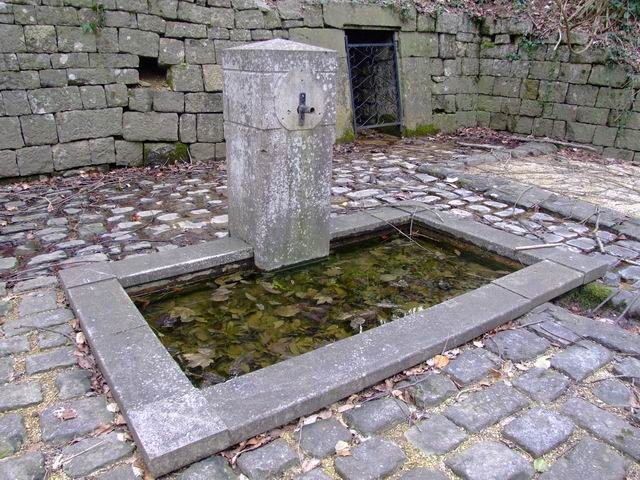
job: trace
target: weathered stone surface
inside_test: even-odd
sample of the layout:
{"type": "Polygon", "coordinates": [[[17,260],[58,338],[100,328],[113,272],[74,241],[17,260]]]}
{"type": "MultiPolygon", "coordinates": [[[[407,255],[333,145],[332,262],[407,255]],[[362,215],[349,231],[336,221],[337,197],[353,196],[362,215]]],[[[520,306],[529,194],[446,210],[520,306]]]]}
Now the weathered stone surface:
{"type": "Polygon", "coordinates": [[[15,152],[10,150],[0,151],[0,177],[11,177],[18,176],[19,174],[15,152]]]}
{"type": "Polygon", "coordinates": [[[402,480],[447,480],[448,478],[446,475],[438,471],[433,470],[426,468],[421,467],[409,471],[399,478],[402,480]]]}
{"type": "Polygon", "coordinates": [[[497,368],[497,364],[489,355],[486,351],[479,349],[471,349],[464,351],[456,358],[443,368],[443,371],[450,375],[458,384],[465,385],[472,383],[486,376],[492,369],[497,368]]]}
{"type": "Polygon", "coordinates": [[[612,378],[598,382],[596,386],[592,389],[592,393],[599,399],[605,403],[612,406],[621,407],[629,406],[631,401],[632,395],[631,390],[622,382],[616,379],[612,378]]]}
{"type": "Polygon", "coordinates": [[[14,337],[6,338],[0,340],[0,357],[29,351],[29,344],[28,340],[26,336],[18,336],[14,337]]]}
{"type": "Polygon", "coordinates": [[[640,429],[631,425],[614,414],[601,409],[582,399],[578,398],[571,398],[566,402],[562,408],[562,413],[570,418],[579,426],[623,452],[627,454],[636,460],[640,460],[640,429]]]}
{"type": "Polygon", "coordinates": [[[38,383],[32,382],[25,382],[23,383],[13,383],[2,385],[0,387],[0,412],[34,405],[42,401],[42,392],[41,387],[38,383]]]}
{"type": "Polygon", "coordinates": [[[580,381],[603,366],[611,360],[613,356],[609,350],[593,342],[587,341],[581,341],[555,355],[551,360],[551,365],[575,380],[580,381]]]}
{"type": "Polygon", "coordinates": [[[42,439],[46,442],[57,444],[65,443],[72,439],[89,433],[103,423],[109,423],[112,419],[112,415],[107,409],[104,397],[92,397],[54,405],[44,410],[40,415],[40,420],[42,431],[42,439]],[[58,417],[56,412],[62,409],[67,410],[73,410],[77,415],[76,417],[68,420],[64,420],[58,417]]]}
{"type": "Polygon", "coordinates": [[[119,440],[117,432],[113,432],[94,438],[87,438],[62,449],[62,454],[71,460],[64,464],[64,471],[73,478],[85,476],[98,469],[111,464],[121,459],[133,451],[133,444],[125,442],[119,440]]]}
{"type": "Polygon", "coordinates": [[[185,96],[185,111],[191,113],[218,113],[222,112],[222,94],[218,93],[187,93],[185,96]]]}
{"type": "Polygon", "coordinates": [[[180,92],[160,91],[155,91],[153,99],[153,109],[158,112],[176,112],[180,113],[185,111],[185,98],[184,94],[180,92]]]}
{"type": "Polygon", "coordinates": [[[161,38],[159,44],[159,52],[158,63],[161,65],[178,65],[184,62],[185,56],[184,42],[182,40],[167,38],[161,38]]]}
{"type": "Polygon", "coordinates": [[[300,440],[300,447],[308,454],[316,458],[323,458],[335,453],[335,446],[338,441],[350,442],[352,437],[351,432],[335,419],[331,418],[326,420],[319,420],[302,428],[300,440]]]}
{"type": "Polygon", "coordinates": [[[349,410],[343,416],[348,425],[353,428],[366,435],[373,434],[386,430],[408,419],[409,411],[405,404],[400,400],[393,398],[384,398],[364,403],[360,407],[349,410]]]}
{"type": "Polygon", "coordinates": [[[64,347],[53,350],[28,356],[26,360],[26,368],[27,374],[34,374],[51,370],[57,368],[72,366],[76,364],[76,358],[74,354],[74,349],[70,347],[64,347]]]}
{"type": "Polygon", "coordinates": [[[494,442],[479,442],[457,455],[446,461],[446,465],[465,480],[482,480],[493,479],[516,480],[532,478],[534,471],[529,462],[519,455],[513,452],[509,448],[502,444],[494,442]]]}
{"type": "Polygon", "coordinates": [[[0,24],[0,53],[9,53],[22,52],[26,51],[26,46],[24,34],[22,26],[14,25],[0,24]]]}
{"type": "Polygon", "coordinates": [[[81,27],[77,26],[59,26],[56,28],[57,34],[58,52],[94,52],[97,50],[96,41],[96,35],[85,33],[81,27]]]}
{"type": "Polygon", "coordinates": [[[37,344],[39,348],[44,349],[56,347],[65,345],[69,345],[72,341],[73,331],[69,323],[53,327],[49,330],[39,332],[37,336],[37,344]]]}
{"type": "Polygon", "coordinates": [[[525,407],[530,403],[528,399],[517,391],[501,382],[470,395],[460,402],[449,407],[443,412],[450,420],[472,432],[477,432],[491,425],[525,407]]]}
{"type": "Polygon", "coordinates": [[[409,429],[405,434],[406,439],[426,455],[439,455],[444,454],[454,449],[467,438],[467,434],[453,423],[441,415],[435,414],[426,420],[419,423],[409,429]]]}
{"type": "Polygon", "coordinates": [[[222,114],[206,114],[202,113],[197,115],[197,136],[198,142],[207,142],[212,143],[224,141],[223,122],[222,114]]]}
{"type": "Polygon", "coordinates": [[[424,408],[438,405],[459,391],[454,383],[445,375],[433,373],[429,373],[412,386],[407,389],[414,403],[420,408],[424,408]]]}
{"type": "Polygon", "coordinates": [[[613,449],[599,441],[586,437],[567,453],[555,462],[548,471],[541,475],[541,480],[563,479],[574,480],[624,480],[629,463],[613,449]]]}
{"type": "Polygon", "coordinates": [[[25,441],[26,439],[26,432],[22,415],[16,413],[12,414],[7,414],[1,417],[0,418],[0,459],[11,455],[17,452],[25,441]]]}
{"type": "Polygon", "coordinates": [[[54,145],[52,148],[53,163],[54,169],[59,171],[83,166],[91,163],[91,153],[89,141],[76,141],[78,142],[73,142],[54,145]]]}
{"type": "Polygon", "coordinates": [[[14,458],[4,460],[0,462],[0,478],[15,480],[39,480],[44,479],[46,474],[44,457],[42,453],[30,453],[14,458]]]}
{"type": "Polygon", "coordinates": [[[0,149],[17,148],[24,146],[24,142],[22,136],[20,128],[20,123],[17,117],[0,117],[0,129],[3,133],[0,137],[0,149]]]}
{"type": "Polygon", "coordinates": [[[47,290],[43,290],[22,296],[19,302],[18,311],[18,315],[23,316],[38,313],[48,310],[52,310],[56,308],[57,299],[56,298],[56,291],[49,289],[47,290]]]}
{"type": "Polygon", "coordinates": [[[550,369],[533,368],[512,382],[514,387],[530,396],[534,400],[538,402],[548,403],[554,400],[564,393],[572,381],[562,374],[550,369]]]}
{"type": "Polygon", "coordinates": [[[637,386],[640,382],[640,360],[632,357],[626,357],[621,360],[616,362],[613,367],[613,372],[624,380],[630,382],[634,382],[637,386]]]}
{"type": "Polygon", "coordinates": [[[53,171],[52,151],[50,146],[34,146],[24,148],[17,151],[16,158],[19,172],[21,176],[31,175],[39,173],[47,173],[53,171]]]}
{"type": "Polygon", "coordinates": [[[394,443],[374,437],[360,444],[352,449],[350,456],[337,457],[335,460],[335,468],[337,473],[345,480],[354,480],[363,478],[380,479],[389,476],[401,467],[406,458],[401,449],[394,443]]]}
{"type": "Polygon", "coordinates": [[[237,464],[239,469],[251,480],[265,480],[271,478],[277,477],[289,468],[298,463],[298,456],[283,439],[278,439],[260,448],[250,452],[245,453],[238,458],[237,464]]]}
{"type": "Polygon", "coordinates": [[[121,28],[119,32],[119,47],[121,51],[141,56],[148,57],[157,58],[159,51],[159,44],[160,38],[157,33],[152,32],[121,28]]]}
{"type": "Polygon", "coordinates": [[[571,436],[574,426],[570,421],[554,412],[541,408],[535,408],[527,412],[523,415],[512,421],[503,428],[503,435],[508,439],[513,441],[535,458],[540,457],[564,442],[571,436]]]}
{"type": "MultiPolygon", "coordinates": [[[[139,476],[135,474],[131,465],[123,465],[123,466],[115,468],[103,474],[96,476],[96,480],[139,480],[139,476]]],[[[221,480],[226,480],[223,476],[221,480]]]]}
{"type": "Polygon", "coordinates": [[[178,141],[178,115],[174,113],[162,113],[150,112],[146,113],[132,112],[125,112],[123,119],[123,135],[126,140],[133,141],[178,141]]]}
{"type": "Polygon", "coordinates": [[[109,108],[99,110],[62,112],[56,113],[56,121],[58,128],[59,138],[61,142],[68,142],[76,140],[115,136],[123,135],[122,120],[122,108],[109,108]]]}
{"type": "Polygon", "coordinates": [[[140,166],[143,162],[143,143],[115,140],[116,158],[116,164],[123,166],[140,166]]]}
{"type": "Polygon", "coordinates": [[[21,127],[25,143],[28,146],[51,144],[58,142],[57,130],[54,117],[52,114],[46,114],[44,115],[27,115],[20,118],[21,127]]]}
{"type": "Polygon", "coordinates": [[[147,88],[137,88],[133,89],[129,92],[129,109],[133,111],[146,112],[151,112],[153,104],[154,90],[147,88]]]}
{"type": "Polygon", "coordinates": [[[300,476],[296,477],[296,480],[332,480],[321,468],[316,468],[300,476]]]}
{"type": "Polygon", "coordinates": [[[203,65],[202,68],[205,91],[209,92],[222,91],[223,84],[222,69],[222,65],[203,65]]]}
{"type": "Polygon", "coordinates": [[[515,329],[513,330],[507,330],[499,332],[486,342],[486,347],[491,351],[500,357],[517,362],[532,359],[542,354],[550,347],[550,343],[544,339],[534,334],[523,329],[515,329]]]}
{"type": "Polygon", "coordinates": [[[178,476],[178,480],[208,480],[212,479],[227,480],[237,480],[238,476],[233,471],[230,467],[226,459],[220,456],[214,456],[193,464],[178,476]]]}
{"type": "Polygon", "coordinates": [[[15,361],[11,358],[0,358],[0,384],[9,382],[13,376],[15,361]]]}
{"type": "Polygon", "coordinates": [[[187,92],[196,92],[204,90],[204,86],[202,74],[202,69],[200,65],[193,65],[179,64],[181,65],[171,66],[169,74],[169,81],[171,86],[174,91],[187,92]]]}

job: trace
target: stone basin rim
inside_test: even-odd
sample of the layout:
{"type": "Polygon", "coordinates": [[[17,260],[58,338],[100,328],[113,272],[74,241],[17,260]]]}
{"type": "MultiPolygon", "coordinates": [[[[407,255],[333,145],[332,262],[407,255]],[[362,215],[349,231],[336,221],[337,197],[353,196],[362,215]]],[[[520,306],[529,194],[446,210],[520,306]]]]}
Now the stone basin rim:
{"type": "Polygon", "coordinates": [[[409,224],[443,233],[522,263],[525,267],[481,287],[427,309],[307,353],[211,387],[196,389],[159,341],[126,292],[127,288],[252,260],[252,248],[238,239],[226,238],[156,254],[64,270],[59,273],[62,286],[87,338],[99,366],[121,408],[149,470],[155,476],[163,475],[234,445],[242,440],[311,413],[428,359],[443,350],[457,347],[486,332],[518,317],[564,293],[604,275],[609,265],[604,259],[575,253],[558,247],[524,251],[515,248],[536,242],[445,211],[436,211],[420,203],[411,201],[331,218],[331,240],[337,241],[387,228],[409,224]]]}

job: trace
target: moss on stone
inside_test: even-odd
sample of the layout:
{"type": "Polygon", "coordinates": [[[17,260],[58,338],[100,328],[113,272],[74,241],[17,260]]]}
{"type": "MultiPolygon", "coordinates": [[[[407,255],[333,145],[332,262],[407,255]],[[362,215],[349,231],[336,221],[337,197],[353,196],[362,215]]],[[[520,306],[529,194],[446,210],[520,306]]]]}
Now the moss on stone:
{"type": "Polygon", "coordinates": [[[172,162],[181,161],[186,161],[189,157],[189,150],[187,145],[181,142],[175,142],[175,148],[174,152],[168,154],[168,160],[172,162]]]}
{"type": "Polygon", "coordinates": [[[417,126],[413,129],[406,128],[402,134],[406,137],[422,136],[429,135],[433,135],[438,134],[440,130],[435,125],[431,124],[422,124],[417,126]]]}
{"type": "Polygon", "coordinates": [[[351,142],[355,141],[356,137],[352,129],[350,129],[346,132],[340,137],[336,139],[336,143],[339,144],[351,143],[351,142]]]}
{"type": "Polygon", "coordinates": [[[594,308],[603,302],[612,292],[611,288],[598,282],[591,282],[572,291],[565,296],[564,299],[567,303],[578,303],[581,308],[585,310],[594,308]]]}

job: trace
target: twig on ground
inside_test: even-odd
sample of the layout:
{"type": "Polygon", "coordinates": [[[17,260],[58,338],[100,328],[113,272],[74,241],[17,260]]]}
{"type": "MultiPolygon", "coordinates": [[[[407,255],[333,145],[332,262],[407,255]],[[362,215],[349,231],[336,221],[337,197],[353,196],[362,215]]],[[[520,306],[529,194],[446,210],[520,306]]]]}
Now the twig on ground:
{"type": "Polygon", "coordinates": [[[548,243],[550,244],[545,244],[531,245],[515,247],[514,250],[519,251],[531,250],[538,249],[549,248],[562,246],[565,244],[561,243],[548,243]]]}

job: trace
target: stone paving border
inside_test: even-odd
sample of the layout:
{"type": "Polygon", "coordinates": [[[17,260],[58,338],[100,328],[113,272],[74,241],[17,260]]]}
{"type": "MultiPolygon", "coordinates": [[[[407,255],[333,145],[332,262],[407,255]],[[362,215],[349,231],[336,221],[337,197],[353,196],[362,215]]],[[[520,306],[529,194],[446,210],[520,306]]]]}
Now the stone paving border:
{"type": "Polygon", "coordinates": [[[308,414],[425,360],[446,349],[458,346],[504,323],[523,315],[540,304],[603,275],[609,266],[606,261],[569,252],[559,248],[520,252],[515,249],[535,242],[447,212],[434,212],[424,205],[405,202],[396,205],[338,217],[332,220],[332,239],[336,241],[378,230],[407,225],[441,231],[529,266],[480,288],[382,326],[224,383],[200,390],[193,386],[160,342],[123,288],[249,260],[252,255],[250,247],[236,239],[228,238],[171,251],[84,268],[67,269],[60,273],[62,285],[90,344],[94,355],[118,402],[151,473],[160,476],[235,444],[241,440],[308,414]]]}

